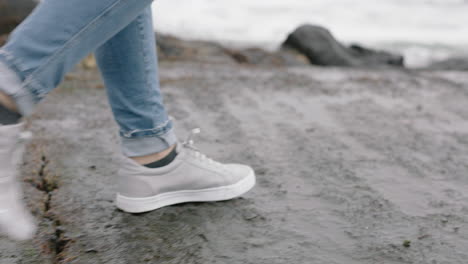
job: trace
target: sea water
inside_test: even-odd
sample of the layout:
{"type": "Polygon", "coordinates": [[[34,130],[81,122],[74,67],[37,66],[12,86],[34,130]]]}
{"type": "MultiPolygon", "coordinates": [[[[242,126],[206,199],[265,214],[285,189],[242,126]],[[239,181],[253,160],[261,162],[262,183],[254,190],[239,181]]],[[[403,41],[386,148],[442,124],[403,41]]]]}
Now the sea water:
{"type": "Polygon", "coordinates": [[[278,47],[288,34],[301,24],[308,23],[324,26],[332,32],[336,38],[345,43],[357,43],[376,48],[381,48],[398,52],[404,55],[409,66],[423,66],[431,62],[454,56],[468,55],[468,0],[156,0],[153,6],[155,27],[159,32],[172,34],[187,39],[198,39],[218,41],[230,46],[254,46],[272,50],[278,47]]]}

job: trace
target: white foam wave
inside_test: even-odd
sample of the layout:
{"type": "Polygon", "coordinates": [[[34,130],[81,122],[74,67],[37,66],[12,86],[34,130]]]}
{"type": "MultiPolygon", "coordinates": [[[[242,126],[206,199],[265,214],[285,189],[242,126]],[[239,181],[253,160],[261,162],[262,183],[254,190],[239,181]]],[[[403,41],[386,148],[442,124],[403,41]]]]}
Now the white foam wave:
{"type": "MultiPolygon", "coordinates": [[[[330,29],[337,38],[345,42],[356,42],[364,44],[378,46],[398,46],[402,49],[401,43],[406,43],[415,50],[417,46],[421,52],[421,47],[443,47],[456,50],[468,48],[468,2],[464,0],[387,0],[383,1],[367,0],[253,0],[159,0],[154,3],[156,29],[165,33],[169,33],[191,39],[206,39],[219,41],[236,45],[249,45],[260,46],[270,49],[276,48],[294,28],[303,23],[311,23],[323,25],[330,29]]],[[[432,56],[428,54],[423,56],[432,56]]],[[[417,64],[422,62],[411,63],[417,64]]]]}

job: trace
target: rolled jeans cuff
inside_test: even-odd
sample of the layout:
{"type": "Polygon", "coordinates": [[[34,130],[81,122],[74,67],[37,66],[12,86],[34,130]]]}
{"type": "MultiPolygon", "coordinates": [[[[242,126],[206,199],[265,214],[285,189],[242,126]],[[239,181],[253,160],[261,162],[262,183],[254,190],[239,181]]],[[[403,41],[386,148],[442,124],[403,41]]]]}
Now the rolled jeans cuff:
{"type": "Polygon", "coordinates": [[[130,157],[135,157],[144,156],[156,153],[161,152],[167,149],[171,146],[177,143],[177,137],[172,129],[161,135],[150,136],[127,138],[129,137],[122,137],[122,151],[125,156],[130,157]]]}

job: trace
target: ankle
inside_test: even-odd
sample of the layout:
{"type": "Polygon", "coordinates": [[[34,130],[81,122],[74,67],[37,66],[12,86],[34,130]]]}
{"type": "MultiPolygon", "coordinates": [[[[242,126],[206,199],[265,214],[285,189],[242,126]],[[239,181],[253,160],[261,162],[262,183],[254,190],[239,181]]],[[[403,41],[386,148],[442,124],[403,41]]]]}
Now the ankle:
{"type": "Polygon", "coordinates": [[[18,113],[19,111],[13,98],[12,98],[6,94],[0,91],[0,105],[4,106],[6,108],[11,111],[18,113]]]}
{"type": "Polygon", "coordinates": [[[129,157],[137,163],[141,165],[144,165],[156,162],[163,159],[168,155],[175,149],[176,145],[172,145],[167,149],[160,152],[144,156],[134,157],[129,157]]]}

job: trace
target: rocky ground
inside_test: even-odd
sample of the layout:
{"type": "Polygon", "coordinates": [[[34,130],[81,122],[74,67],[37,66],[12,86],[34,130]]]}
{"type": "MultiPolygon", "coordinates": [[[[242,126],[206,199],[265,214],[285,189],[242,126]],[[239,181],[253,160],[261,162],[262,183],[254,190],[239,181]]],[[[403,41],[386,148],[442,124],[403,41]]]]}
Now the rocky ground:
{"type": "Polygon", "coordinates": [[[217,63],[166,61],[161,64],[161,79],[167,106],[177,125],[177,132],[183,139],[191,128],[200,127],[203,131],[196,141],[200,149],[221,160],[248,163],[255,168],[258,178],[257,187],[245,197],[228,202],[178,205],[139,215],[126,214],[114,208],[115,176],[119,161],[118,135],[105,96],[105,91],[96,70],[91,67],[81,67],[67,76],[66,80],[39,108],[39,112],[29,120],[29,128],[36,134],[28,149],[22,170],[26,199],[40,224],[38,235],[32,242],[16,243],[0,237],[0,263],[93,263],[241,263],[388,264],[405,263],[420,264],[465,263],[468,256],[468,110],[468,76],[462,72],[346,69],[305,66],[291,67],[257,67],[221,62],[217,63]]]}

